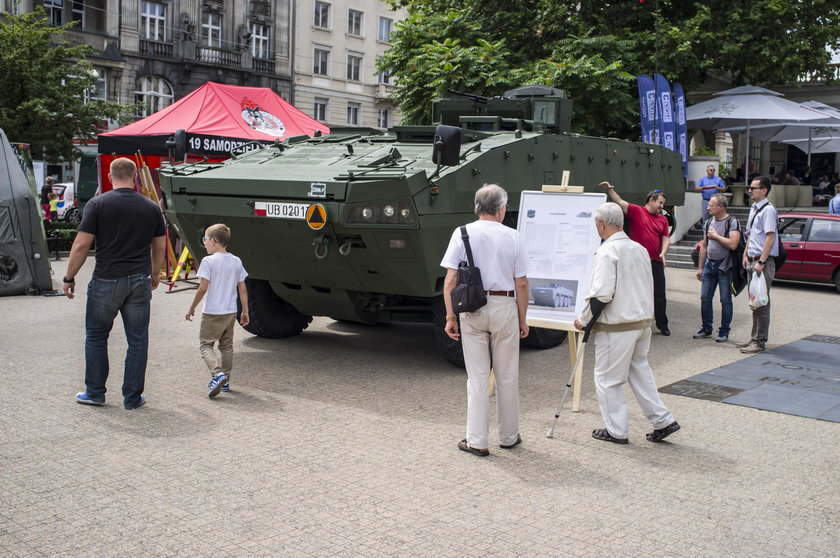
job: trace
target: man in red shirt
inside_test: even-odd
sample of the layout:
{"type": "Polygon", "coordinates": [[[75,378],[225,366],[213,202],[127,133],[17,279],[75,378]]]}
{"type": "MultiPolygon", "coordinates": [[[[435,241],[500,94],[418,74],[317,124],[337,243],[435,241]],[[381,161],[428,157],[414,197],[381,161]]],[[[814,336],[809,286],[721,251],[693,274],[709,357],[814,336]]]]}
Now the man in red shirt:
{"type": "Polygon", "coordinates": [[[664,267],[665,257],[670,245],[669,224],[662,212],[667,198],[660,190],[654,190],[648,193],[646,203],[643,207],[624,201],[609,182],[602,182],[598,185],[605,188],[611,200],[619,205],[628,218],[629,228],[628,236],[646,249],[650,257],[654,288],[654,299],[655,323],[661,334],[666,336],[670,335],[666,310],[666,288],[664,267]]]}

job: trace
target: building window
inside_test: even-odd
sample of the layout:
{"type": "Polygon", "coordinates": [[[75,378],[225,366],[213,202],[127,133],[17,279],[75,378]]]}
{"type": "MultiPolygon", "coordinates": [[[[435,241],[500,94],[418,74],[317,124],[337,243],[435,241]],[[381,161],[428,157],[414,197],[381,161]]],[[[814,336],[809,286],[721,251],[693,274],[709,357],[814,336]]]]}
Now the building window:
{"type": "Polygon", "coordinates": [[[140,116],[147,116],[170,105],[173,100],[173,91],[171,85],[164,79],[158,76],[151,75],[141,78],[138,82],[138,88],[135,92],[135,102],[142,107],[140,116]]]}
{"type": "Polygon", "coordinates": [[[327,50],[316,48],[314,51],[314,64],[313,73],[321,75],[329,75],[329,58],[330,52],[327,50]]]}
{"type": "Polygon", "coordinates": [[[390,84],[390,72],[385,70],[382,70],[377,73],[377,83],[384,84],[390,84]]]}
{"type": "Polygon", "coordinates": [[[388,129],[390,124],[390,109],[378,109],[378,127],[388,129]]]}
{"type": "Polygon", "coordinates": [[[51,25],[59,26],[63,24],[63,10],[64,4],[63,0],[44,0],[43,5],[45,11],[46,11],[48,20],[51,25]]]}
{"type": "Polygon", "coordinates": [[[358,103],[349,102],[347,108],[347,124],[355,125],[359,125],[359,114],[361,105],[358,103]]]}
{"type": "Polygon", "coordinates": [[[317,96],[314,100],[314,112],[313,117],[317,120],[323,122],[327,122],[328,106],[328,99],[324,98],[317,98],[317,96]]]}
{"type": "Polygon", "coordinates": [[[207,11],[203,13],[202,22],[202,34],[205,46],[220,48],[222,45],[222,23],[221,14],[207,11]]]}
{"type": "Polygon", "coordinates": [[[347,79],[353,81],[360,81],[361,76],[362,60],[363,60],[361,56],[357,54],[348,54],[347,61],[347,79]]]}
{"type": "Polygon", "coordinates": [[[328,29],[330,26],[330,5],[329,3],[316,0],[315,4],[314,21],[314,26],[316,27],[328,29]]]}
{"type": "Polygon", "coordinates": [[[350,9],[348,13],[348,34],[361,37],[363,34],[363,12],[354,9],[350,9]]]}
{"type": "Polygon", "coordinates": [[[166,37],[165,27],[166,17],[166,5],[158,2],[144,1],[141,4],[141,32],[146,40],[161,41],[165,41],[166,37]]]}
{"type": "Polygon", "coordinates": [[[85,28],[85,22],[84,13],[85,9],[84,0],[72,0],[71,8],[71,17],[73,22],[78,22],[80,28],[85,28]]]}
{"type": "Polygon", "coordinates": [[[391,33],[393,20],[389,18],[383,17],[379,17],[378,40],[384,42],[390,42],[390,35],[391,33]]]}
{"type": "Polygon", "coordinates": [[[269,58],[269,25],[251,22],[250,26],[251,36],[251,53],[256,58],[266,59],[269,58]]]}

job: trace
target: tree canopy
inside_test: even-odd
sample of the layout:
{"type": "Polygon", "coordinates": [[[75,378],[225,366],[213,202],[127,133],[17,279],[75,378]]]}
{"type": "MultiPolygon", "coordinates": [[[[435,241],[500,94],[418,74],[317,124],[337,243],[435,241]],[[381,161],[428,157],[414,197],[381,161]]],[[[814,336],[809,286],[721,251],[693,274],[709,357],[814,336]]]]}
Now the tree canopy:
{"type": "Polygon", "coordinates": [[[829,49],[840,48],[840,3],[831,0],[509,0],[503,3],[478,0],[390,0],[392,5],[407,8],[408,18],[397,24],[391,38],[392,48],[379,62],[380,69],[389,71],[401,86],[395,94],[407,123],[428,123],[431,117],[431,102],[450,88],[490,96],[502,94],[507,89],[536,82],[565,90],[574,103],[574,123],[577,133],[638,137],[638,107],[634,75],[660,73],[672,81],[679,81],[687,91],[704,82],[710,70],[730,78],[734,85],[787,83],[806,73],[820,79],[832,79],[829,49]]]}
{"type": "Polygon", "coordinates": [[[81,153],[73,144],[74,139],[84,142],[93,138],[104,124],[105,118],[116,118],[122,109],[119,105],[96,99],[86,100],[96,81],[92,65],[84,58],[93,52],[89,45],[70,46],[59,38],[71,25],[51,27],[42,8],[18,15],[0,14],[0,93],[0,125],[10,140],[30,144],[33,158],[42,158],[49,162],[76,159],[81,153]]]}

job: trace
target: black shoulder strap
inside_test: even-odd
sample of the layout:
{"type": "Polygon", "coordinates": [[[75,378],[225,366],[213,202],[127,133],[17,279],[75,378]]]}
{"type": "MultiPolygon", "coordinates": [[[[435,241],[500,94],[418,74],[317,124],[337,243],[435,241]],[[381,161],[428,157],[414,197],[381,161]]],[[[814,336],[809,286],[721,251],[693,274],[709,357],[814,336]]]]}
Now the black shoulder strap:
{"type": "Polygon", "coordinates": [[[749,221],[747,228],[750,229],[752,228],[752,225],[755,219],[762,210],[767,207],[771,205],[771,204],[768,200],[768,203],[767,203],[755,211],[752,217],[752,220],[749,221]]]}
{"type": "Polygon", "coordinates": [[[469,241],[469,236],[465,226],[461,226],[460,229],[462,234],[462,238],[466,252],[469,266],[471,267],[475,267],[474,264],[473,257],[469,241]]]}

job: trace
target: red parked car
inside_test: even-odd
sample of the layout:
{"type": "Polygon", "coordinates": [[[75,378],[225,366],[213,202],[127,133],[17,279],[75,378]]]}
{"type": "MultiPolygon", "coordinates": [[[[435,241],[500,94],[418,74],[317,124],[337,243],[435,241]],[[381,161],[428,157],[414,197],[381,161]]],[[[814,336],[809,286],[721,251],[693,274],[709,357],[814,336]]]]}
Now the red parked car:
{"type": "Polygon", "coordinates": [[[832,283],[840,293],[840,215],[810,212],[790,212],[780,214],[779,229],[780,238],[786,247],[788,254],[786,262],[775,275],[775,279],[827,283],[832,283]]]}

